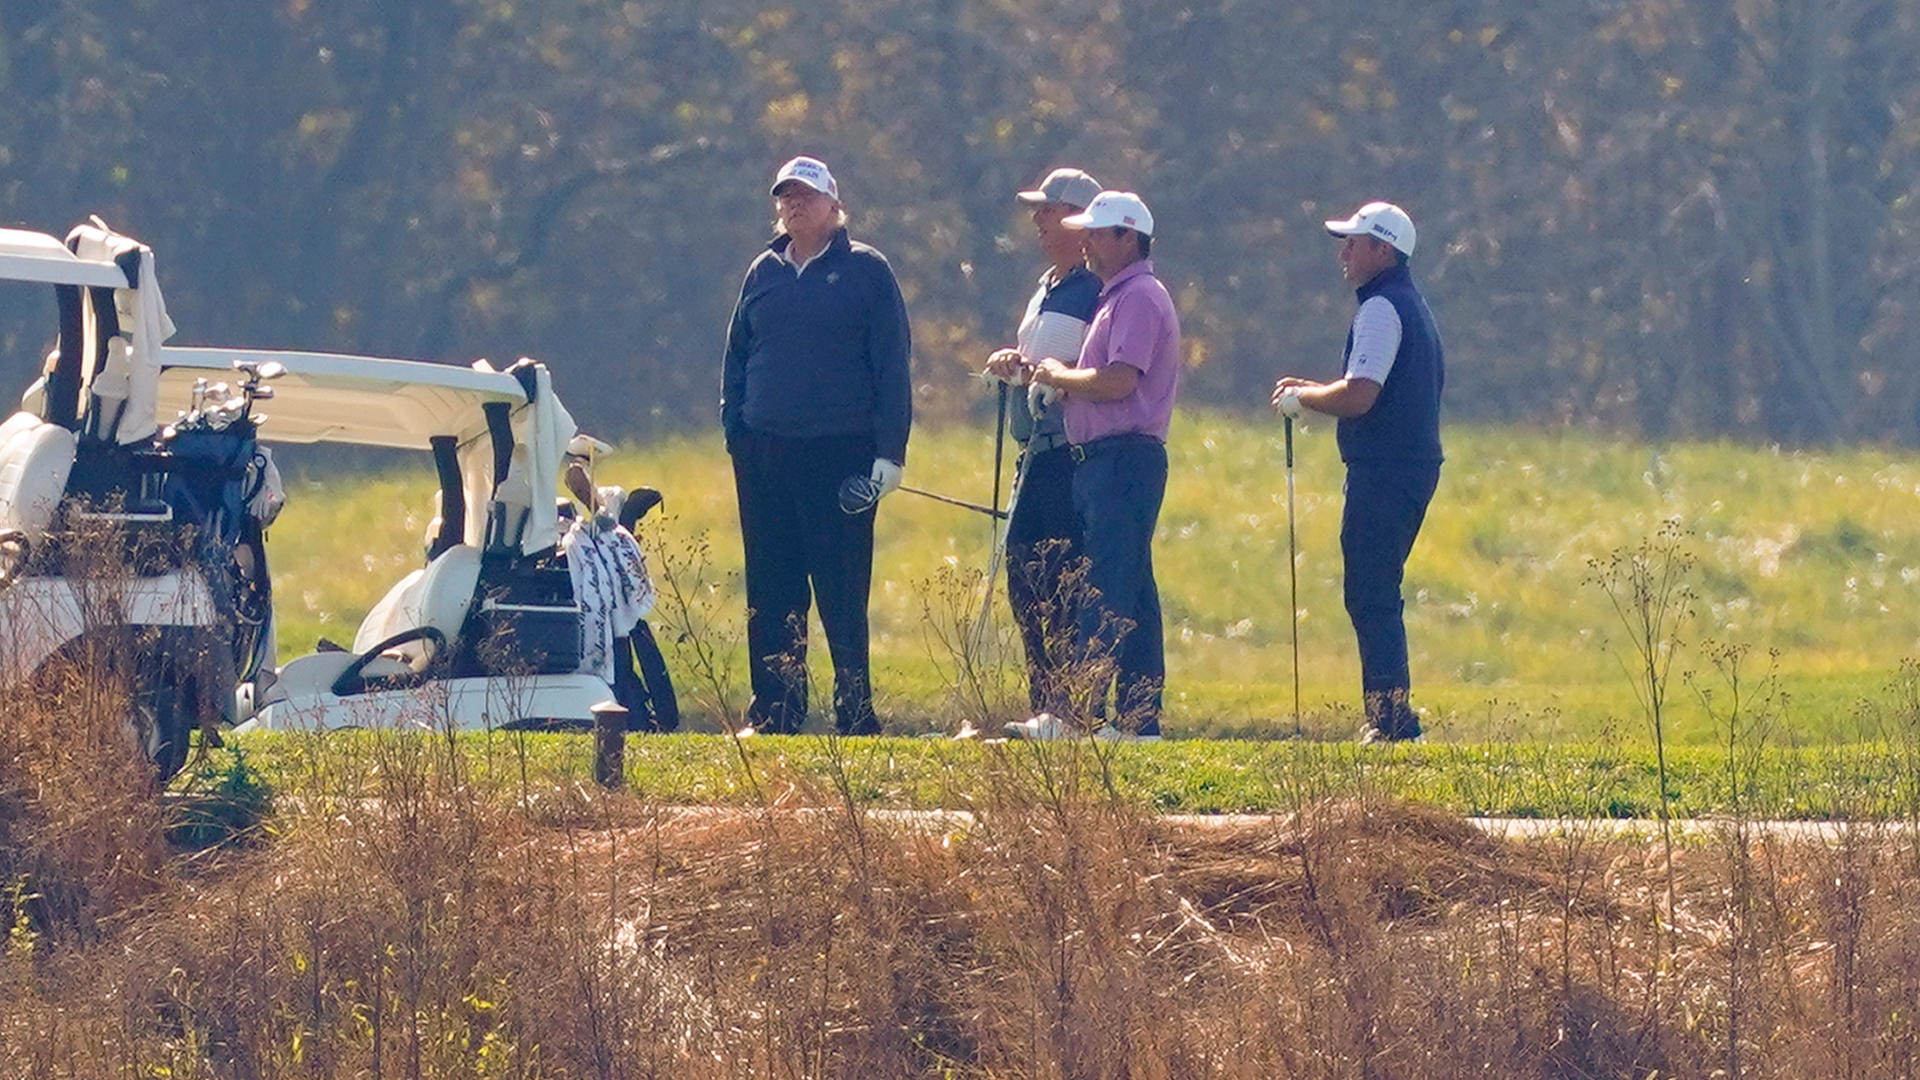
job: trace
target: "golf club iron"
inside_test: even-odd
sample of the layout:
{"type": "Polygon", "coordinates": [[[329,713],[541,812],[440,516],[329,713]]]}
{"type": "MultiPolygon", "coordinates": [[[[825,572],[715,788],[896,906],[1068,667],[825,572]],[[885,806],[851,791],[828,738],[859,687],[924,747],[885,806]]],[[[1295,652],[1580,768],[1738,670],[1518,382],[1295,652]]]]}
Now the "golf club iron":
{"type": "MultiPolygon", "coordinates": [[[[1003,380],[998,383],[997,394],[997,412],[992,493],[991,505],[997,509],[1001,506],[1000,499],[1001,472],[1007,426],[1008,398],[1009,394],[1008,383],[1003,380]]],[[[997,517],[994,524],[993,543],[997,546],[1000,541],[1000,528],[997,517]]]]}
{"type": "MultiPolygon", "coordinates": [[[[990,558],[986,580],[986,591],[969,640],[969,648],[978,648],[993,604],[995,584],[1006,553],[1007,530],[996,523],[995,540],[990,558]]],[[[1023,449],[1015,458],[1015,473],[1002,519],[1010,523],[1011,517],[1017,508],[1024,485],[1029,457],[1023,449]]]]}
{"type": "Polygon", "coordinates": [[[1294,422],[1292,416],[1284,419],[1284,453],[1288,526],[1290,619],[1290,641],[1292,656],[1293,707],[1294,735],[1302,735],[1301,714],[1300,660],[1298,634],[1299,614],[1297,595],[1297,547],[1295,527],[1294,422]]]}

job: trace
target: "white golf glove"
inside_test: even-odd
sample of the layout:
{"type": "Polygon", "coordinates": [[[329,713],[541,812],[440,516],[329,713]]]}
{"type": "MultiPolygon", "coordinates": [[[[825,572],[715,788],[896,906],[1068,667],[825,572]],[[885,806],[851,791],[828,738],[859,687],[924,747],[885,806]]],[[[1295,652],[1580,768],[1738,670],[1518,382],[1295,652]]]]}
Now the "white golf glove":
{"type": "Polygon", "coordinates": [[[889,459],[876,457],[869,477],[877,489],[876,498],[883,497],[899,488],[903,479],[903,466],[889,459]]]}
{"type": "Polygon", "coordinates": [[[1027,387],[1028,408],[1030,414],[1038,420],[1055,402],[1060,394],[1057,387],[1049,386],[1033,383],[1027,387]]]}
{"type": "Polygon", "coordinates": [[[1276,402],[1276,407],[1282,416],[1291,419],[1298,419],[1304,416],[1307,410],[1301,398],[1298,387],[1287,389],[1281,393],[1276,402]]]}

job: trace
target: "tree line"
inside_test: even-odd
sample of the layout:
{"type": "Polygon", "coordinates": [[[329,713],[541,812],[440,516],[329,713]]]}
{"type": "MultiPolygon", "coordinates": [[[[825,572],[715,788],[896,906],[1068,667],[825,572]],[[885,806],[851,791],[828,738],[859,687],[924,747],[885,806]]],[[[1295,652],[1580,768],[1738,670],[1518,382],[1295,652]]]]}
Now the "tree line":
{"type": "MultiPolygon", "coordinates": [[[[584,425],[624,437],[713,423],[724,325],[746,264],[769,233],[771,170],[792,153],[817,153],[836,169],[857,235],[889,253],[915,316],[917,400],[923,415],[982,413],[989,404],[965,376],[1010,330],[1037,267],[1011,192],[1063,162],[1146,196],[1160,226],[1153,254],[1185,321],[1188,401],[1258,408],[1278,370],[1333,370],[1351,303],[1318,223],[1375,196],[1407,206],[1421,230],[1416,267],[1449,339],[1450,416],[1597,427],[1651,438],[1724,437],[1785,443],[1920,443],[1920,367],[1912,361],[1920,230],[1920,9],[1901,0],[1544,0],[1526,5],[1450,0],[1374,8],[1279,0],[1068,0],[1041,6],[990,0],[711,0],[693,6],[652,0],[447,0],[170,4],[156,0],[0,0],[0,220],[56,232],[91,212],[156,246],[181,341],[360,351],[456,361],[531,354],[550,361],[584,425]]],[[[24,385],[48,324],[36,298],[0,332],[24,385]]]]}

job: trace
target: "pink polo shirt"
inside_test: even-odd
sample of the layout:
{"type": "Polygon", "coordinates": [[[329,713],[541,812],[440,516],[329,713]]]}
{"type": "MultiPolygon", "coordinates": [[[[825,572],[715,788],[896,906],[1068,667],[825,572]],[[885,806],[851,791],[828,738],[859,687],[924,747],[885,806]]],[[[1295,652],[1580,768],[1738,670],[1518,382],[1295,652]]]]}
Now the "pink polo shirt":
{"type": "Polygon", "coordinates": [[[1092,402],[1071,393],[1065,398],[1063,414],[1068,440],[1076,445],[1119,434],[1147,434],[1165,443],[1179,379],[1180,329],[1171,296],[1154,274],[1151,259],[1133,262],[1106,283],[1076,366],[1082,369],[1096,369],[1119,363],[1134,367],[1142,374],[1133,391],[1115,402],[1092,402]]]}

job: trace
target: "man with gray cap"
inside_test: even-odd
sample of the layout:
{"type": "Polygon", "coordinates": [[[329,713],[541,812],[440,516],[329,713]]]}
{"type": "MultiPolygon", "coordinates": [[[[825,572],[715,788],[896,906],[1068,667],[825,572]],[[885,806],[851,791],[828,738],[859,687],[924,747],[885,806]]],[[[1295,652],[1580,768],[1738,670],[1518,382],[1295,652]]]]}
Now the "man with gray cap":
{"type": "Polygon", "coordinates": [[[1437,485],[1442,459],[1438,422],[1444,381],[1444,350],[1432,313],[1411,277],[1408,262],[1415,248],[1415,227],[1403,209],[1386,202],[1368,202],[1347,219],[1324,222],[1329,233],[1340,239],[1339,260],[1345,280],[1356,287],[1359,306],[1346,340],[1343,377],[1328,384],[1288,375],[1277,382],[1271,402],[1286,418],[1298,418],[1311,411],[1338,418],[1337,439],[1347,474],[1341,531],[1344,600],[1359,643],[1366,724],[1363,742],[1419,739],[1422,728],[1409,700],[1410,675],[1401,590],[1404,568],[1437,485]]]}
{"type": "MultiPolygon", "coordinates": [[[[1073,467],[1061,409],[1045,389],[1032,383],[1012,412],[1011,428],[1020,445],[1018,495],[1006,533],[1008,594],[1027,660],[1032,712],[1064,714],[1067,708],[1057,676],[1075,635],[1076,610],[1065,578],[1077,558],[1082,525],[1073,504],[1073,467]]],[[[1028,364],[1050,357],[1075,363],[1099,299],[1101,280],[1086,267],[1080,233],[1063,225],[1061,219],[1085,209],[1101,191],[1097,182],[1081,169],[1059,168],[1049,173],[1036,189],[1016,193],[1016,202],[1029,207],[1037,242],[1047,263],[1016,332],[1016,347],[996,350],[985,365],[988,375],[1017,384],[1027,383],[1028,364]]]]}
{"type": "MultiPolygon", "coordinates": [[[[1032,380],[1062,393],[1065,426],[1074,462],[1074,503],[1083,520],[1089,599],[1079,610],[1075,666],[1069,677],[1070,719],[1090,725],[1112,718],[1092,732],[1097,739],[1159,741],[1165,674],[1161,610],[1152,564],[1152,542],[1169,472],[1165,445],[1179,380],[1181,331],[1170,293],[1155,276],[1150,255],[1154,218],[1138,194],[1108,190],[1098,194],[1083,212],[1061,219],[1065,226],[1080,231],[1088,266],[1103,282],[1100,300],[1076,364],[1052,357],[1029,361],[1032,380]],[[1117,713],[1107,713],[1108,689],[1114,692],[1117,713]]],[[[1060,731],[1058,719],[1046,714],[1008,728],[1015,736],[1048,737],[1060,731]]]]}
{"type": "Polygon", "coordinates": [[[870,680],[868,616],[874,529],[870,502],[857,513],[842,512],[838,491],[852,477],[870,484],[877,498],[901,483],[911,418],[910,335],[906,306],[888,262],[878,250],[849,240],[837,185],[824,162],[799,156],[781,166],[771,189],[780,233],[749,268],[730,326],[724,359],[721,421],[734,467],[745,562],[752,697],[747,720],[756,731],[798,732],[807,714],[806,642],[809,603],[816,599],[834,667],[835,726],[843,734],[877,733],[870,680]]]}

